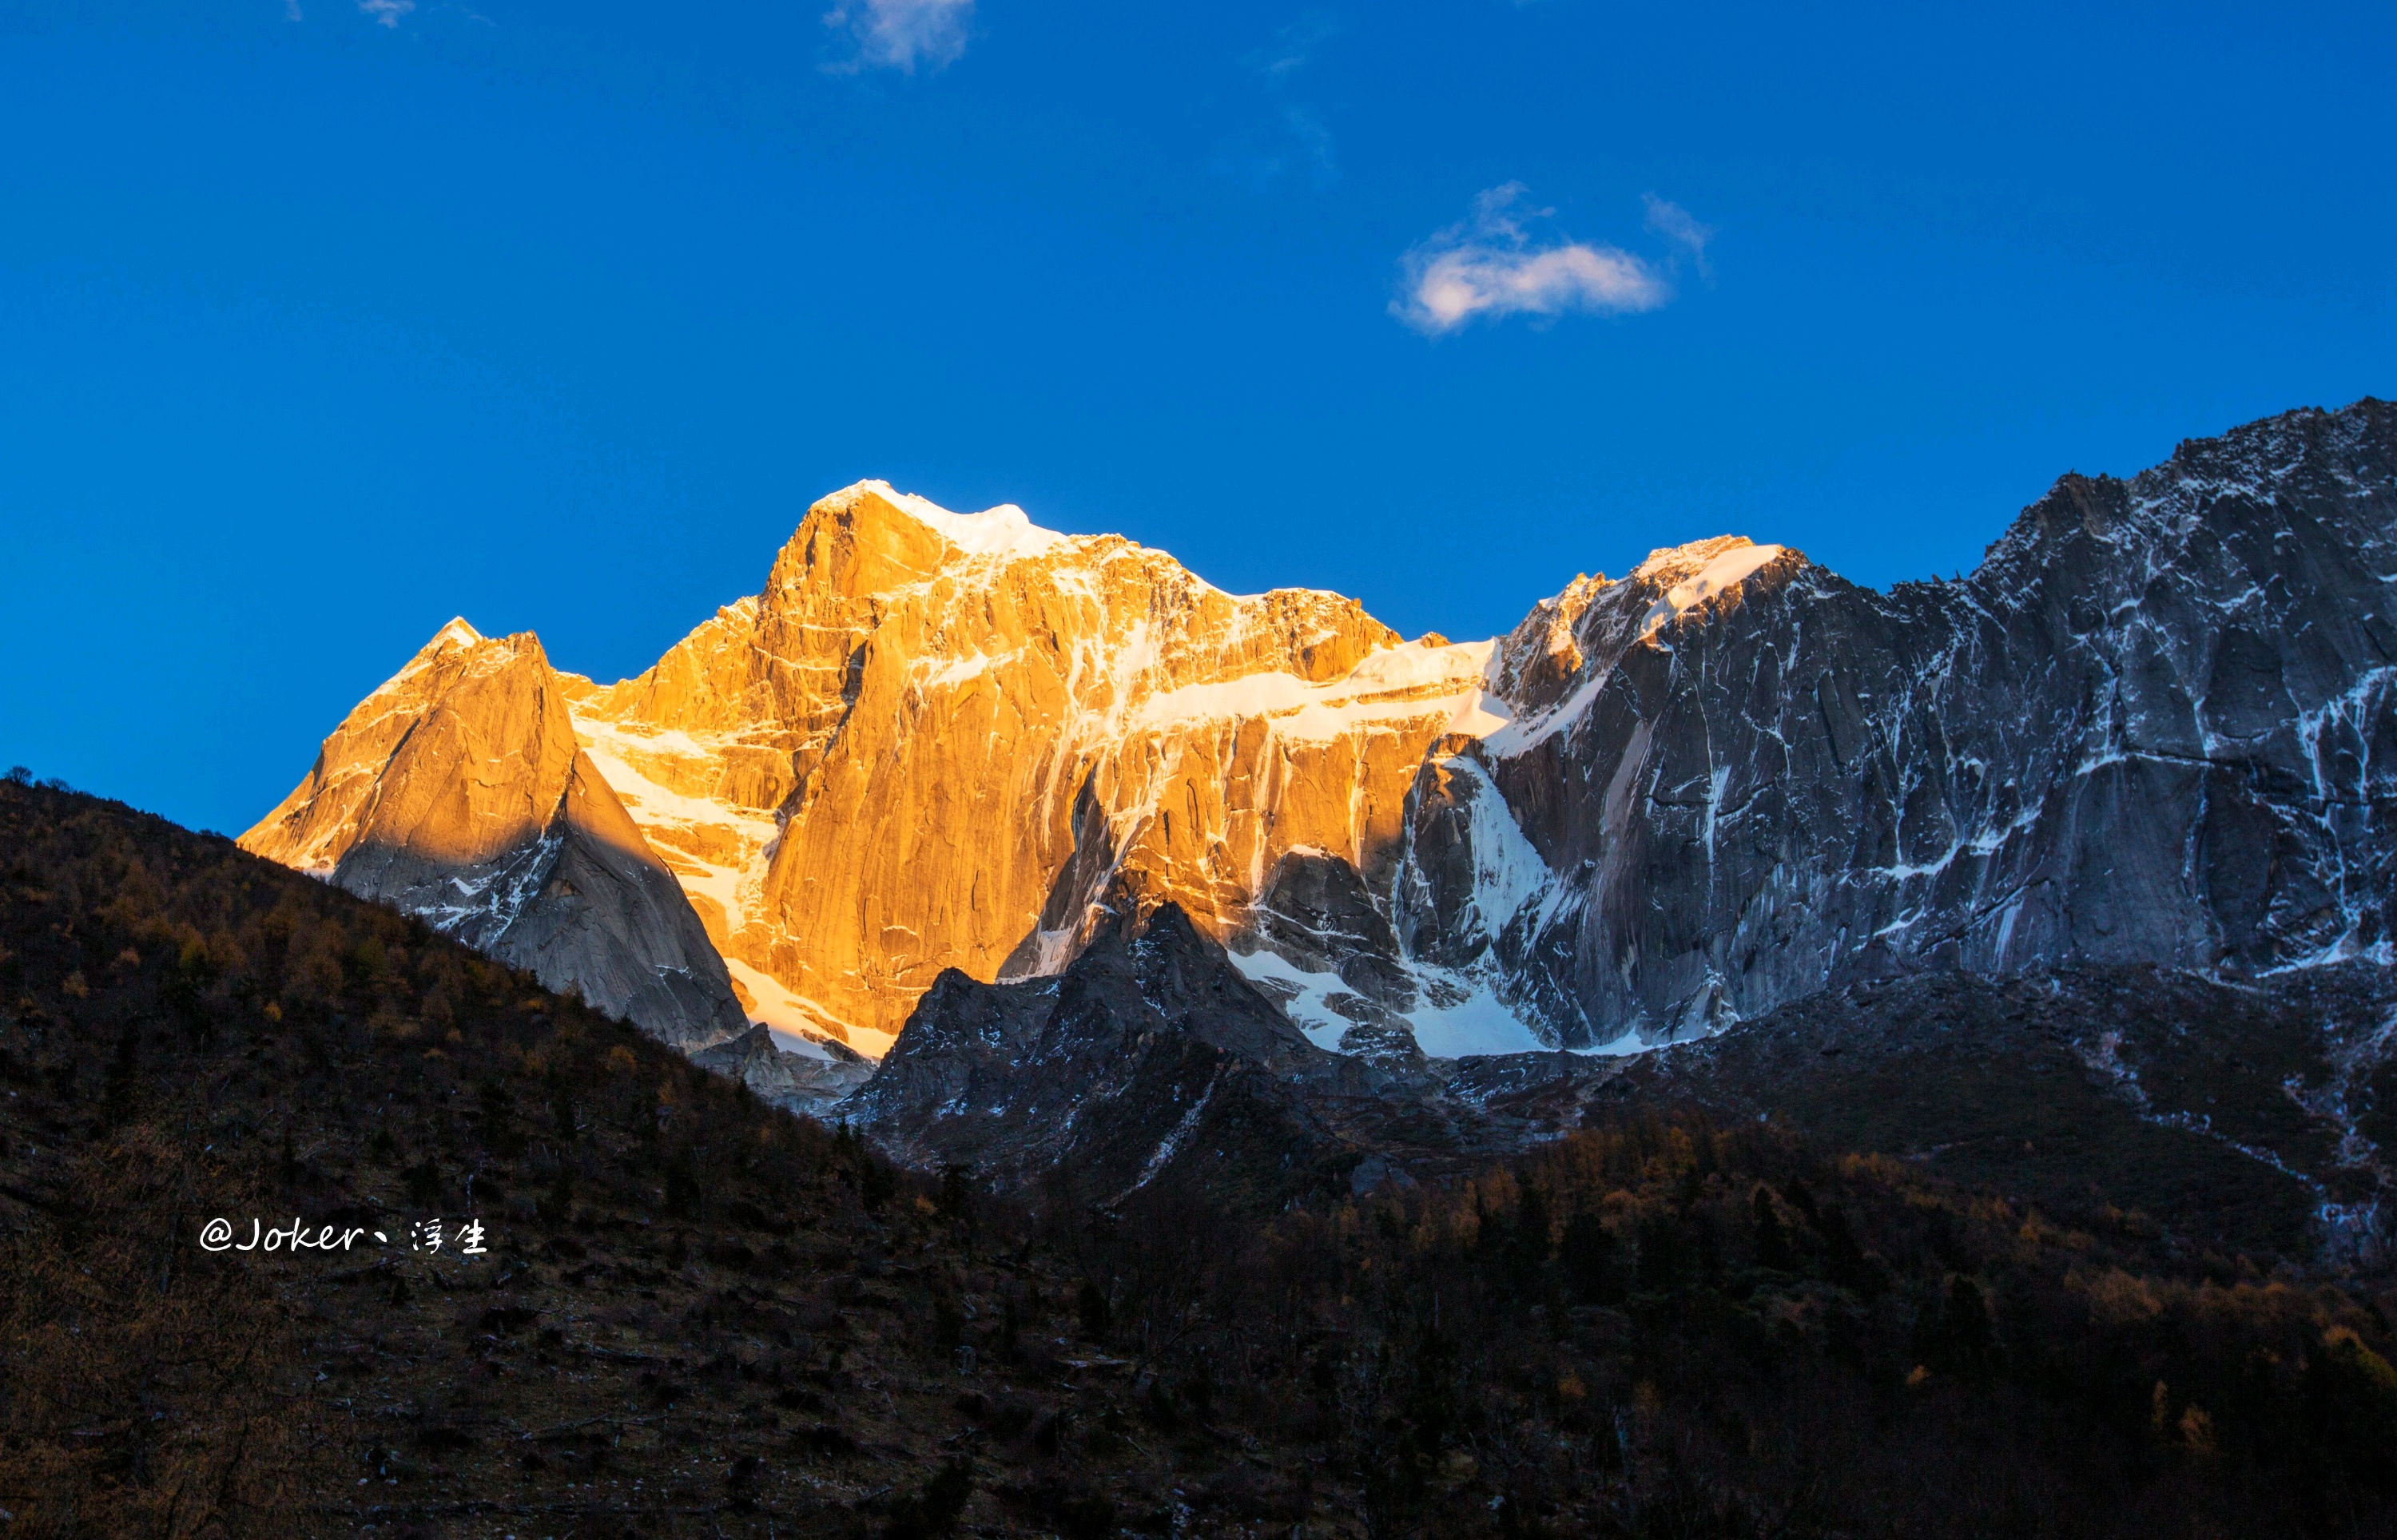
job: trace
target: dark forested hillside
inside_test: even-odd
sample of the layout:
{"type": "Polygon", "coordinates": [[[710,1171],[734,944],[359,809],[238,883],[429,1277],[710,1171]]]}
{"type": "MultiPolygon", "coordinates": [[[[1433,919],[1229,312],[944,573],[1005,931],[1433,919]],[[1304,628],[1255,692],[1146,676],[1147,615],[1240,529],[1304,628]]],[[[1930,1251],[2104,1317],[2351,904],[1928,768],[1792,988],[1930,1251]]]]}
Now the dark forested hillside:
{"type": "MultiPolygon", "coordinates": [[[[970,1267],[954,1201],[656,1043],[390,912],[203,837],[87,797],[0,785],[0,1464],[10,1536],[285,1533],[911,1533],[997,1502],[967,1471],[955,1351],[994,1274],[970,1267]],[[347,1252],[205,1250],[202,1227],[221,1215],[248,1241],[254,1221],[366,1232],[347,1252]],[[484,1255],[460,1255],[469,1218],[484,1225],[484,1255]],[[435,1253],[414,1227],[438,1217],[446,1232],[435,1253]]],[[[1036,1404],[1067,1399],[1050,1375],[1036,1404]]]]}
{"type": "Polygon", "coordinates": [[[2149,965],[2084,966],[2007,979],[1956,973],[1898,977],[1822,993],[1751,1024],[1630,1060],[1614,1091],[1628,1106],[1675,1108],[1737,1123],[1768,1115],[1839,1148],[1884,1151],[1939,1176],[2036,1201],[2052,1215],[2093,1222],[2110,1207],[2145,1213],[2187,1251],[2383,1267],[2397,1231],[2397,1176],[2386,1154],[2397,1109],[2397,978],[2385,964],[2356,961],[2245,983],[2149,965]]]}
{"type": "Polygon", "coordinates": [[[1057,1174],[1021,1210],[977,1198],[970,1172],[915,1176],[399,916],[114,803],[0,785],[0,1533],[15,1535],[323,1533],[614,1534],[2369,1535],[2397,1532],[2397,1391],[2390,1281],[2179,1244],[2139,1213],[2103,1209],[2062,1218],[1939,1180],[1925,1165],[1824,1148],[1755,1122],[1654,1117],[1591,1127],[1477,1176],[1254,1215],[1212,1208],[1196,1187],[1159,1180],[1104,1205],[1057,1174]],[[202,1227],[221,1217],[361,1234],[348,1251],[207,1250],[202,1227]],[[484,1225],[484,1255],[459,1254],[467,1219],[484,1225]],[[445,1221],[437,1253],[412,1226],[445,1221]]]}

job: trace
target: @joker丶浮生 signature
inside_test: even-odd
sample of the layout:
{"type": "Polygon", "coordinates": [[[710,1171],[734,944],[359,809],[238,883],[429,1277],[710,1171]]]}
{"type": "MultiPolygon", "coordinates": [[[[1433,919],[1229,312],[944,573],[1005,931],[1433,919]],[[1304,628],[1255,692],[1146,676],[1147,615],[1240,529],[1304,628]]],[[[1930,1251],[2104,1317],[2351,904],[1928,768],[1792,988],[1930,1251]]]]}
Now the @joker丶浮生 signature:
{"type": "MultiPolygon", "coordinates": [[[[261,1220],[252,1217],[252,1236],[246,1241],[236,1241],[234,1223],[220,1215],[208,1221],[200,1230],[199,1244],[206,1251],[348,1251],[368,1235],[379,1245],[393,1244],[385,1231],[357,1227],[324,1226],[313,1230],[295,1215],[288,1226],[264,1227],[261,1220]]],[[[436,1218],[413,1223],[407,1233],[410,1250],[438,1252],[444,1244],[443,1220],[436,1218]]],[[[483,1222],[471,1218],[459,1230],[459,1255],[487,1255],[483,1222]]]]}

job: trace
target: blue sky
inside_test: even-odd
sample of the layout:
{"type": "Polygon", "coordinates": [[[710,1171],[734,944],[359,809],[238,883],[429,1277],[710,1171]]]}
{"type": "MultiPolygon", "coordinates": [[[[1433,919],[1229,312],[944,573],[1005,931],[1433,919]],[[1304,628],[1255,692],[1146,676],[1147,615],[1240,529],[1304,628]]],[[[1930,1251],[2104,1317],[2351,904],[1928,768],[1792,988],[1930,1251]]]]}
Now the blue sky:
{"type": "Polygon", "coordinates": [[[1297,584],[1348,591],[1400,631],[1489,635],[1582,571],[1623,572],[1653,547],[1729,531],[1785,542],[1871,585],[1969,567],[2015,511],[2066,469],[2129,473],[2192,437],[2281,409],[2397,391],[2397,186],[2389,168],[2388,73],[2397,14],[2382,7],[1637,7],[1576,0],[1167,7],[944,0],[688,7],[529,0],[244,0],[120,7],[20,0],[0,17],[0,757],[202,826],[237,831],[289,789],[338,716],[456,612],[489,631],[537,629],[559,664],[608,679],[640,669],[716,605],[750,591],[813,496],[872,474],[963,511],[1014,500],[1051,528],[1128,533],[1234,591],[1297,584]]]}

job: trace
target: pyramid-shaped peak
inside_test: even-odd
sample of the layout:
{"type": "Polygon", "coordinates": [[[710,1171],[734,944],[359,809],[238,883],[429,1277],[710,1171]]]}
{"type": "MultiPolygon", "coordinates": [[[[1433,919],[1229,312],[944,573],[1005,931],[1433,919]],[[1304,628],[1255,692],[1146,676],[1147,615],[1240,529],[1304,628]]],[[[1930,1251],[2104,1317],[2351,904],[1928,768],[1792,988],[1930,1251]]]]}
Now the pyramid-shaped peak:
{"type": "Polygon", "coordinates": [[[486,639],[463,617],[454,617],[437,631],[422,651],[438,651],[449,645],[474,646],[486,639]]]}
{"type": "Polygon", "coordinates": [[[397,672],[384,681],[374,694],[379,695],[388,693],[453,653],[471,650],[483,644],[486,638],[462,617],[454,617],[434,633],[397,672]]]}
{"type": "Polygon", "coordinates": [[[546,656],[536,634],[528,631],[497,639],[487,637],[462,617],[455,617],[439,629],[398,671],[384,681],[368,699],[416,687],[418,681],[453,678],[461,667],[472,674],[482,675],[529,659],[544,670],[548,669],[546,656]]]}

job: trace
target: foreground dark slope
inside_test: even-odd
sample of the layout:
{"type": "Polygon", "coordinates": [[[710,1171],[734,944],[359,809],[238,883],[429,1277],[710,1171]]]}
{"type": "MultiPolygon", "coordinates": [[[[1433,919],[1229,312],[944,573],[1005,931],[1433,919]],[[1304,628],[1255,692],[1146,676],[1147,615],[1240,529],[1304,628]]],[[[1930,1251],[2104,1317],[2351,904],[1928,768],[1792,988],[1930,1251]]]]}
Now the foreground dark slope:
{"type": "Polygon", "coordinates": [[[1831,1156],[1764,1126],[1645,1120],[1587,1131],[1477,1175],[1243,1219],[1172,1173],[1099,1204],[1060,1181],[1038,1213],[981,1215],[962,1181],[931,1190],[639,1036],[385,911],[113,803],[0,785],[0,1503],[8,1534],[641,1534],[1228,1533],[1698,1536],[2389,1534],[2397,1484],[2397,1384],[2385,1282],[2176,1253],[2133,1215],[2071,1227],[1884,1159],[1831,1156]],[[198,1227],[220,1213],[383,1228],[398,1244],[343,1255],[203,1252],[198,1227]],[[405,1249],[408,1220],[450,1219],[437,1256],[405,1249]],[[475,1211],[489,1228],[489,1255],[459,1258],[457,1220],[475,1211]]]}
{"type": "MultiPolygon", "coordinates": [[[[10,1534],[347,1533],[368,1521],[407,1533],[908,1533],[925,1518],[917,1499],[968,1429],[950,1358],[969,1316],[996,1319],[995,1273],[970,1268],[955,1225],[891,1168],[626,1028],[387,910],[114,803],[0,784],[0,981],[10,1002],[0,1055],[0,1501],[10,1534]],[[382,1229],[346,1254],[206,1252],[197,1239],[213,1215],[235,1220],[382,1229]],[[444,1217],[440,1252],[410,1250],[411,1224],[444,1217]],[[466,1216],[485,1222],[488,1255],[458,1255],[466,1216]]],[[[1073,1289],[1036,1267],[1005,1272],[1029,1330],[1045,1318],[1028,1302],[1073,1289]]],[[[1070,1398],[1056,1370],[1024,1404],[1045,1417],[1070,1398]]],[[[935,1492],[993,1508],[967,1478],[935,1492]]]]}
{"type": "Polygon", "coordinates": [[[1886,1152],[1953,1179],[2024,1197],[2060,1215],[2133,1210],[2186,1253],[2255,1254],[2332,1267],[2386,1264],[2397,1228],[2397,1176],[2387,1153],[2397,1128],[2397,977],[2379,964],[2345,964],[2245,985],[2155,966],[2088,966],[2008,979],[1953,973],[1887,980],[1820,994],[1717,1036],[1631,1060],[1606,1089],[1614,1109],[1679,1109],[1739,1122],[1769,1117],[1836,1147],[1886,1152]]]}

